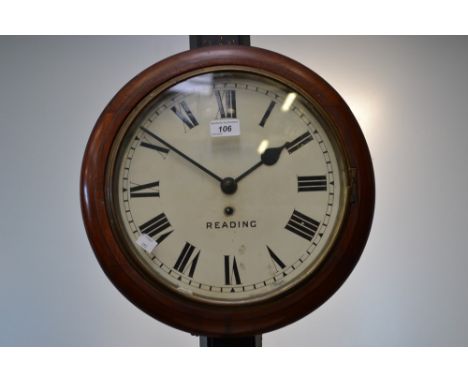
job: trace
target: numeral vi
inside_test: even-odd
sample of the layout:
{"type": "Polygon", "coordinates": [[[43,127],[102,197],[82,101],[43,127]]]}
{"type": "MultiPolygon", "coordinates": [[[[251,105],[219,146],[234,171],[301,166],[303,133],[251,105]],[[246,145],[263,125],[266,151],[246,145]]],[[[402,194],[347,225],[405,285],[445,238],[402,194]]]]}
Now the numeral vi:
{"type": "Polygon", "coordinates": [[[238,285],[241,284],[241,280],[235,256],[224,256],[224,262],[225,284],[227,285],[231,285],[234,283],[238,285]]]}

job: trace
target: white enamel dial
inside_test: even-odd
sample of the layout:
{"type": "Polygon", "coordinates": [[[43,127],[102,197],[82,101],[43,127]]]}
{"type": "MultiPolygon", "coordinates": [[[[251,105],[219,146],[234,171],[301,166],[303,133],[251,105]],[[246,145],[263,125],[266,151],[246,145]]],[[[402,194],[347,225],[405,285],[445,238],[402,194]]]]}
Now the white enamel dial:
{"type": "Polygon", "coordinates": [[[127,132],[119,143],[116,165],[112,168],[117,222],[132,255],[152,278],[188,297],[215,303],[239,303],[269,298],[294,286],[315,270],[327,254],[340,227],[347,198],[347,182],[342,158],[331,128],[319,117],[319,113],[297,92],[285,85],[257,74],[234,71],[226,71],[198,75],[185,80],[145,101],[146,105],[129,121],[127,132]]]}

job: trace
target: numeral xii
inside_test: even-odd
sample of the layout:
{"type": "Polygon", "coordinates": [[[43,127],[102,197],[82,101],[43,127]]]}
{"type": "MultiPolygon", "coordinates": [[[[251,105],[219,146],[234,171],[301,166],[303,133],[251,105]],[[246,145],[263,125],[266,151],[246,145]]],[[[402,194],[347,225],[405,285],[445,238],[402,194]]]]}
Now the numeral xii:
{"type": "Polygon", "coordinates": [[[215,90],[214,93],[217,101],[219,114],[221,119],[228,118],[237,118],[236,98],[236,94],[235,90],[225,90],[222,95],[220,90],[215,90]]]}

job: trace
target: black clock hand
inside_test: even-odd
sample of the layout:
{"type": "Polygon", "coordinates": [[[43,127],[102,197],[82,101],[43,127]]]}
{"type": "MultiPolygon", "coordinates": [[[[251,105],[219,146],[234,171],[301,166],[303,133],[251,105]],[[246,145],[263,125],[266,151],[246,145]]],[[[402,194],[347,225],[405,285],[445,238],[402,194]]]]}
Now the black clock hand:
{"type": "Polygon", "coordinates": [[[264,164],[269,166],[273,165],[277,162],[284,147],[286,147],[290,142],[286,142],[284,145],[270,148],[264,151],[261,155],[261,160],[246,171],[237,177],[235,180],[236,183],[251,173],[259,167],[264,164]]]}
{"type": "Polygon", "coordinates": [[[173,146],[161,138],[144,127],[140,127],[144,132],[160,142],[179,155],[200,169],[215,179],[220,183],[223,179],[206,168],[197,162],[192,159],[182,152],[177,149],[173,146]]]}

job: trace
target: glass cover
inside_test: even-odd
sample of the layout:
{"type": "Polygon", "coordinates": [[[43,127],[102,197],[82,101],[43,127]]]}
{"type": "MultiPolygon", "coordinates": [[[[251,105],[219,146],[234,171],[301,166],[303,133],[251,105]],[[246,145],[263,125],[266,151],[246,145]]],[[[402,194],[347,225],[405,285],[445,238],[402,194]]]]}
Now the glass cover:
{"type": "Polygon", "coordinates": [[[328,253],[341,223],[346,196],[346,181],[342,158],[331,127],[325,123],[317,109],[293,89],[277,81],[259,74],[227,70],[196,75],[146,99],[126,125],[126,132],[117,144],[117,159],[111,167],[117,224],[131,254],[151,277],[188,297],[215,303],[239,303],[269,298],[290,288],[312,272],[328,253]]]}

